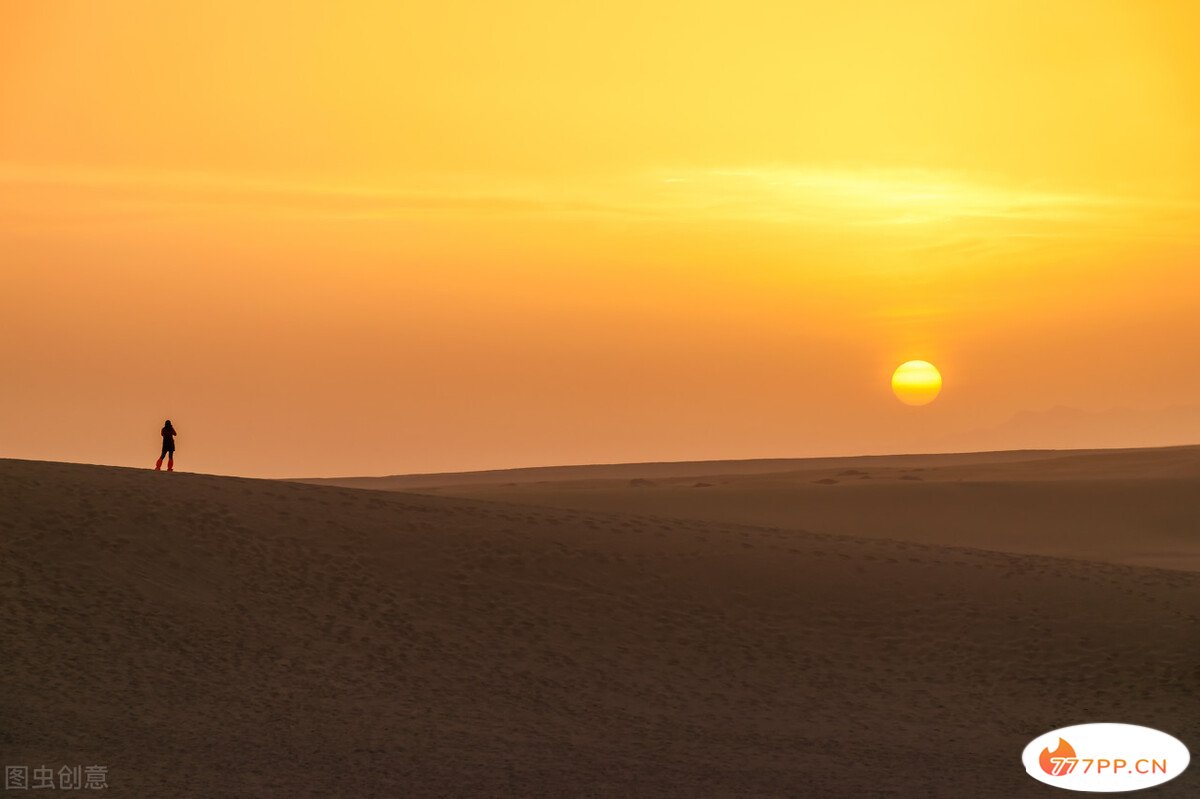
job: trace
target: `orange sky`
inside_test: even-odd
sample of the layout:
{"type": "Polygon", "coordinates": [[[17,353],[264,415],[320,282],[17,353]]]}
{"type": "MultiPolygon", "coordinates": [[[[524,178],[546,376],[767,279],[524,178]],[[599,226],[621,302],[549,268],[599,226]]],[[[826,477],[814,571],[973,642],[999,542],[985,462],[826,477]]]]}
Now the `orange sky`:
{"type": "Polygon", "coordinates": [[[157,429],[168,415],[178,427],[182,469],[268,476],[390,473],[582,462],[775,456],[937,449],[945,437],[1058,404],[1093,410],[1200,403],[1200,57],[1193,41],[1200,17],[1196,3],[858,3],[306,3],[0,2],[0,366],[0,456],[145,465],[157,456],[157,429]],[[915,357],[935,362],[946,379],[941,397],[925,408],[901,406],[888,387],[893,367],[915,357]]]}

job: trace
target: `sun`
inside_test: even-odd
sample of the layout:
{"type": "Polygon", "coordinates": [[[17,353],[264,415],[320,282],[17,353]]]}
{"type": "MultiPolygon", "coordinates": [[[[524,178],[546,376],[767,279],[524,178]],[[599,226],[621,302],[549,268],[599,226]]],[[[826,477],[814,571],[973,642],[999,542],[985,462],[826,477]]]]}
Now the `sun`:
{"type": "Polygon", "coordinates": [[[893,374],[891,381],[893,392],[903,403],[913,406],[925,405],[933,401],[940,393],[942,386],[942,377],[935,365],[923,360],[912,360],[899,365],[893,374]]]}

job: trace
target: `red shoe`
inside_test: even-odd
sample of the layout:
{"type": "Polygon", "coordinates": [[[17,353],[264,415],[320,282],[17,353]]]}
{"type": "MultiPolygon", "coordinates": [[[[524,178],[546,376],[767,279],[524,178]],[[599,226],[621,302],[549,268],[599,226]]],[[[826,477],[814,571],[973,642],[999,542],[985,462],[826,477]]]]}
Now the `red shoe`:
{"type": "Polygon", "coordinates": [[[159,458],[156,463],[155,468],[155,470],[161,470],[162,462],[162,458],[159,458]]]}
{"type": "Polygon", "coordinates": [[[168,460],[167,471],[172,473],[173,469],[173,458],[169,459],[168,460]]]}

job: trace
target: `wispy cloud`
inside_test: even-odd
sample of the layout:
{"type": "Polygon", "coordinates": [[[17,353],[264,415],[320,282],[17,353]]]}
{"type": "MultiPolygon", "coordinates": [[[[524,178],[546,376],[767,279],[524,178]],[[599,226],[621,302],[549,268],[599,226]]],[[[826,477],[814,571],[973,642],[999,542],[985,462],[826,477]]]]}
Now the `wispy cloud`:
{"type": "Polygon", "coordinates": [[[611,217],[683,223],[737,222],[914,239],[910,245],[931,251],[946,249],[964,254],[984,252],[999,245],[1087,236],[1193,236],[1200,213],[1198,203],[1005,185],[955,173],[921,170],[779,166],[665,169],[620,175],[586,176],[552,182],[491,175],[436,175],[413,178],[403,186],[361,186],[290,182],[205,173],[133,171],[0,165],[0,188],[17,198],[13,190],[77,193],[80,202],[103,201],[116,213],[144,211],[148,207],[180,207],[353,219],[389,219],[423,214],[611,217]]]}
{"type": "Polygon", "coordinates": [[[421,213],[506,214],[540,215],[570,213],[595,214],[620,213],[622,209],[593,200],[520,185],[497,186],[495,180],[468,181],[461,178],[428,178],[401,188],[381,188],[346,185],[279,181],[211,173],[47,168],[0,165],[0,188],[69,192],[102,199],[128,209],[147,206],[168,207],[203,207],[340,218],[377,218],[400,217],[421,213]]]}
{"type": "Polygon", "coordinates": [[[1151,215],[1165,222],[1184,217],[1194,218],[1200,208],[1196,203],[1182,203],[1148,198],[1056,191],[991,183],[951,173],[921,170],[799,168],[795,167],[760,167],[756,168],[675,170],[657,175],[662,201],[699,212],[770,221],[846,227],[899,228],[959,222],[1055,223],[1070,226],[1104,223],[1132,214],[1140,218],[1151,215]]]}

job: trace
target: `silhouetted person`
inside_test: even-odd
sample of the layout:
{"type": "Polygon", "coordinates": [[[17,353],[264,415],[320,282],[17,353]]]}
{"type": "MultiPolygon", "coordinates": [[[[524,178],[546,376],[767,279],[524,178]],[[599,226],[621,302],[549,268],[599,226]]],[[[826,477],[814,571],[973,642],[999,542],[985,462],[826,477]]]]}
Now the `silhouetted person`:
{"type": "Polygon", "coordinates": [[[167,471],[173,471],[173,457],[175,449],[174,439],[176,432],[170,420],[166,420],[161,432],[163,441],[162,446],[162,451],[158,460],[156,463],[155,470],[161,470],[163,458],[167,456],[167,471]]]}

